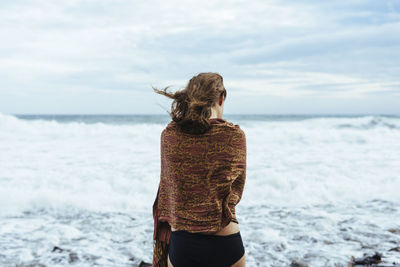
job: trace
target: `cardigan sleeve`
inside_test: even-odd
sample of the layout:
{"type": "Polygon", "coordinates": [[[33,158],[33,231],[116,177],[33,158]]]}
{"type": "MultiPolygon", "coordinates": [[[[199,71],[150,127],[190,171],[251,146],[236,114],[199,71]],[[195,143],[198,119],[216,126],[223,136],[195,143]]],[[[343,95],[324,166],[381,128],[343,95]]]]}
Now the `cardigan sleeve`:
{"type": "MultiPolygon", "coordinates": [[[[159,199],[161,180],[157,191],[155,200],[153,204],[153,217],[154,221],[153,244],[153,256],[152,267],[167,267],[167,261],[169,249],[169,244],[171,232],[171,228],[168,222],[159,220],[159,199]]],[[[161,154],[162,156],[164,152],[164,148],[163,144],[164,140],[164,130],[161,135],[161,154]]],[[[161,156],[161,172],[163,171],[164,162],[161,156]]]]}
{"type": "Polygon", "coordinates": [[[247,151],[246,136],[243,130],[238,126],[237,127],[237,132],[234,136],[232,142],[233,145],[235,149],[235,151],[232,162],[233,166],[234,172],[236,176],[234,180],[241,180],[245,183],[246,175],[246,170],[247,164],[246,160],[247,156],[247,151]]]}
{"type": "MultiPolygon", "coordinates": [[[[233,145],[235,148],[236,154],[235,152],[232,162],[234,178],[231,186],[231,191],[228,202],[231,210],[235,215],[235,206],[240,202],[243,193],[246,180],[247,158],[247,151],[246,136],[243,130],[237,125],[238,132],[234,135],[233,141],[233,145]]],[[[237,224],[238,222],[234,215],[234,220],[237,224]]]]}

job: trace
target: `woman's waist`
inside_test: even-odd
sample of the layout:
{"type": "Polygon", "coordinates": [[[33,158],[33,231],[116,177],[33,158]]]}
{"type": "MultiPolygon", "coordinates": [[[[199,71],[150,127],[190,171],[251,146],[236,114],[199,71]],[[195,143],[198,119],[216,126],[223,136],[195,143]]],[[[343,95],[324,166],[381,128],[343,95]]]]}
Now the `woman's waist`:
{"type": "MultiPolygon", "coordinates": [[[[239,232],[240,231],[239,228],[238,223],[236,223],[233,221],[230,222],[230,223],[220,230],[214,233],[206,232],[197,232],[196,234],[212,235],[223,236],[231,235],[239,232]]],[[[171,230],[172,232],[179,231],[181,231],[176,229],[171,226],[171,230]]],[[[187,230],[186,232],[188,232],[187,230]]]]}

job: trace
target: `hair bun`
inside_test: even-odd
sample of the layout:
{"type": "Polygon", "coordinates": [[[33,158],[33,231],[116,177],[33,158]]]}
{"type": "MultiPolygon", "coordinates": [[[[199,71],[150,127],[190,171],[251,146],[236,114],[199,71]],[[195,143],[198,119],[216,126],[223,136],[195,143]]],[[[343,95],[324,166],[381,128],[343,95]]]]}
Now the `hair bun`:
{"type": "Polygon", "coordinates": [[[171,105],[171,112],[167,112],[171,115],[172,120],[176,122],[183,132],[194,134],[201,134],[206,132],[210,129],[210,125],[208,119],[211,115],[211,107],[219,98],[224,93],[226,98],[226,91],[223,85],[223,77],[217,73],[206,72],[208,73],[201,73],[191,78],[185,89],[172,93],[166,91],[168,87],[161,91],[153,87],[153,88],[157,93],[162,94],[170,98],[175,99],[171,105]]]}

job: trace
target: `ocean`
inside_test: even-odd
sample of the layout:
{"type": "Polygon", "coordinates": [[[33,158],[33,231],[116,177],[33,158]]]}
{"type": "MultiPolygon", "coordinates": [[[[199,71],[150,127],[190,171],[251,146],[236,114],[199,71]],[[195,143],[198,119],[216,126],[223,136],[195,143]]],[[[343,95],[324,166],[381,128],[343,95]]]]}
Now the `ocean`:
{"type": "MultiPolygon", "coordinates": [[[[160,177],[160,134],[170,120],[168,114],[162,115],[13,115],[0,113],[0,266],[133,266],[143,261],[152,263],[153,228],[152,205],[156,195],[160,177]]],[[[247,177],[242,199],[235,209],[245,249],[247,266],[289,266],[292,261],[301,261],[313,266],[347,266],[351,256],[359,257],[376,252],[382,253],[386,262],[400,262],[400,252],[391,249],[400,245],[400,116],[373,115],[223,115],[224,119],[240,125],[247,137],[247,177]]]]}

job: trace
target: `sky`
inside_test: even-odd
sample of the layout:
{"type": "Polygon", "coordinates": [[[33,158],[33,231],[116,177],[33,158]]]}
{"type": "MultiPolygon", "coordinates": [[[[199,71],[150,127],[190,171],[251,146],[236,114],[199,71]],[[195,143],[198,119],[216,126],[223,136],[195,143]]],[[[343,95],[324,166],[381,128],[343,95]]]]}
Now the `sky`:
{"type": "Polygon", "coordinates": [[[400,0],[333,0],[329,1],[305,0],[200,1],[154,0],[143,1],[101,0],[15,0],[0,2],[0,113],[11,114],[167,114],[172,100],[154,92],[152,86],[159,88],[169,87],[171,92],[183,89],[191,78],[201,72],[216,72],[222,75],[227,93],[224,114],[400,114],[400,0]]]}

